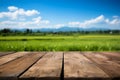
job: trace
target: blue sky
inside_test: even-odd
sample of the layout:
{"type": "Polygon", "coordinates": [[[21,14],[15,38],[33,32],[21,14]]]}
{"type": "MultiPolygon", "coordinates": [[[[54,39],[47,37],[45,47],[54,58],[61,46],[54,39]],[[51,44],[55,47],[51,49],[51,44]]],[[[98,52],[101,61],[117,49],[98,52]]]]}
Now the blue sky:
{"type": "Polygon", "coordinates": [[[38,28],[59,28],[65,26],[72,27],[89,28],[93,27],[94,28],[105,28],[116,29],[120,29],[120,0],[0,0],[0,29],[5,28],[33,28],[31,29],[38,28]]]}

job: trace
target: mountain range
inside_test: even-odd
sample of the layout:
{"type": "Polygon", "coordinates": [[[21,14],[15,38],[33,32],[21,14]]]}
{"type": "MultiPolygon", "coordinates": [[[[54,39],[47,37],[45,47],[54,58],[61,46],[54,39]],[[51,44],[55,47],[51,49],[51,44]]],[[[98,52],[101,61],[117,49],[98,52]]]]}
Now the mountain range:
{"type": "MultiPolygon", "coordinates": [[[[63,26],[65,27],[57,28],[43,28],[33,29],[29,29],[35,32],[37,31],[46,32],[63,32],[76,31],[95,31],[104,30],[102,31],[107,30],[111,30],[108,28],[83,28],[75,27],[71,27],[63,26]]],[[[14,30],[24,31],[28,28],[22,28],[24,29],[11,29],[14,30]]]]}

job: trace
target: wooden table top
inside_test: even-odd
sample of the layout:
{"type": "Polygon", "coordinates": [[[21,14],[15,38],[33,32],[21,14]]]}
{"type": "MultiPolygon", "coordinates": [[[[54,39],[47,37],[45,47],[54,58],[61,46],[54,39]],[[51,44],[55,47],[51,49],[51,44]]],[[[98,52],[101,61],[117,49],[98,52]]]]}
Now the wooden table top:
{"type": "Polygon", "coordinates": [[[120,80],[120,52],[76,52],[72,51],[74,52],[0,52],[0,80],[87,80],[94,80],[92,79],[100,80],[98,79],[108,80],[115,79],[120,80]]]}

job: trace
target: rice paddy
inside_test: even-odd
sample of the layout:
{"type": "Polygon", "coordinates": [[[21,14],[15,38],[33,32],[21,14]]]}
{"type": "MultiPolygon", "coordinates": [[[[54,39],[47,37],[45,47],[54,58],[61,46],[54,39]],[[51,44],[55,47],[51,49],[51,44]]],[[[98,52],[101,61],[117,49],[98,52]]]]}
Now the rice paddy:
{"type": "Polygon", "coordinates": [[[0,51],[120,51],[120,35],[79,35],[77,36],[3,36],[5,37],[1,36],[0,37],[0,51]]]}

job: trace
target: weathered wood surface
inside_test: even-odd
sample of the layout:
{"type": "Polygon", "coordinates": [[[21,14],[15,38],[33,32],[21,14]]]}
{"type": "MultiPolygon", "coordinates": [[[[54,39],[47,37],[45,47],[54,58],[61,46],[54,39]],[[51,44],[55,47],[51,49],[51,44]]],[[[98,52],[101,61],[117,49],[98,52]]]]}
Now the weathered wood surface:
{"type": "Polygon", "coordinates": [[[117,63],[112,61],[110,58],[100,54],[101,53],[95,53],[87,52],[89,53],[84,53],[84,55],[95,63],[103,70],[111,77],[113,78],[116,77],[120,77],[120,64],[117,63]]]}
{"type": "Polygon", "coordinates": [[[0,80],[65,80],[87,80],[85,79],[91,80],[95,80],[93,79],[99,80],[97,79],[108,80],[115,79],[120,80],[120,52],[17,52],[10,54],[2,55],[3,53],[0,54],[3,56],[0,56],[0,80]]]}
{"type": "Polygon", "coordinates": [[[60,78],[62,67],[63,53],[62,52],[52,53],[54,52],[50,52],[48,53],[34,65],[21,76],[19,77],[24,80],[24,79],[27,80],[28,79],[29,80],[31,78],[43,80],[60,80],[60,78]]]}
{"type": "Polygon", "coordinates": [[[116,52],[101,52],[101,54],[106,55],[104,56],[109,57],[109,60],[111,60],[120,64],[120,53],[116,52]]]}
{"type": "Polygon", "coordinates": [[[8,55],[0,57],[0,65],[4,64],[12,60],[16,59],[29,53],[30,52],[18,52],[8,55]]]}
{"type": "Polygon", "coordinates": [[[39,59],[40,59],[41,56],[43,56],[43,53],[32,53],[28,54],[20,58],[10,62],[4,65],[1,65],[0,68],[0,76],[2,79],[7,80],[11,77],[13,79],[14,78],[15,79],[22,73],[27,69],[35,62],[39,59]]]}
{"type": "Polygon", "coordinates": [[[13,52],[0,52],[0,57],[5,55],[15,53],[13,52]]]}
{"type": "Polygon", "coordinates": [[[64,55],[64,76],[65,80],[69,78],[69,80],[73,79],[77,79],[80,78],[78,79],[87,78],[97,78],[101,77],[104,78],[108,78],[108,75],[102,70],[98,67],[91,61],[78,52],[74,53],[75,52],[69,52],[65,54],[64,55]]]}

